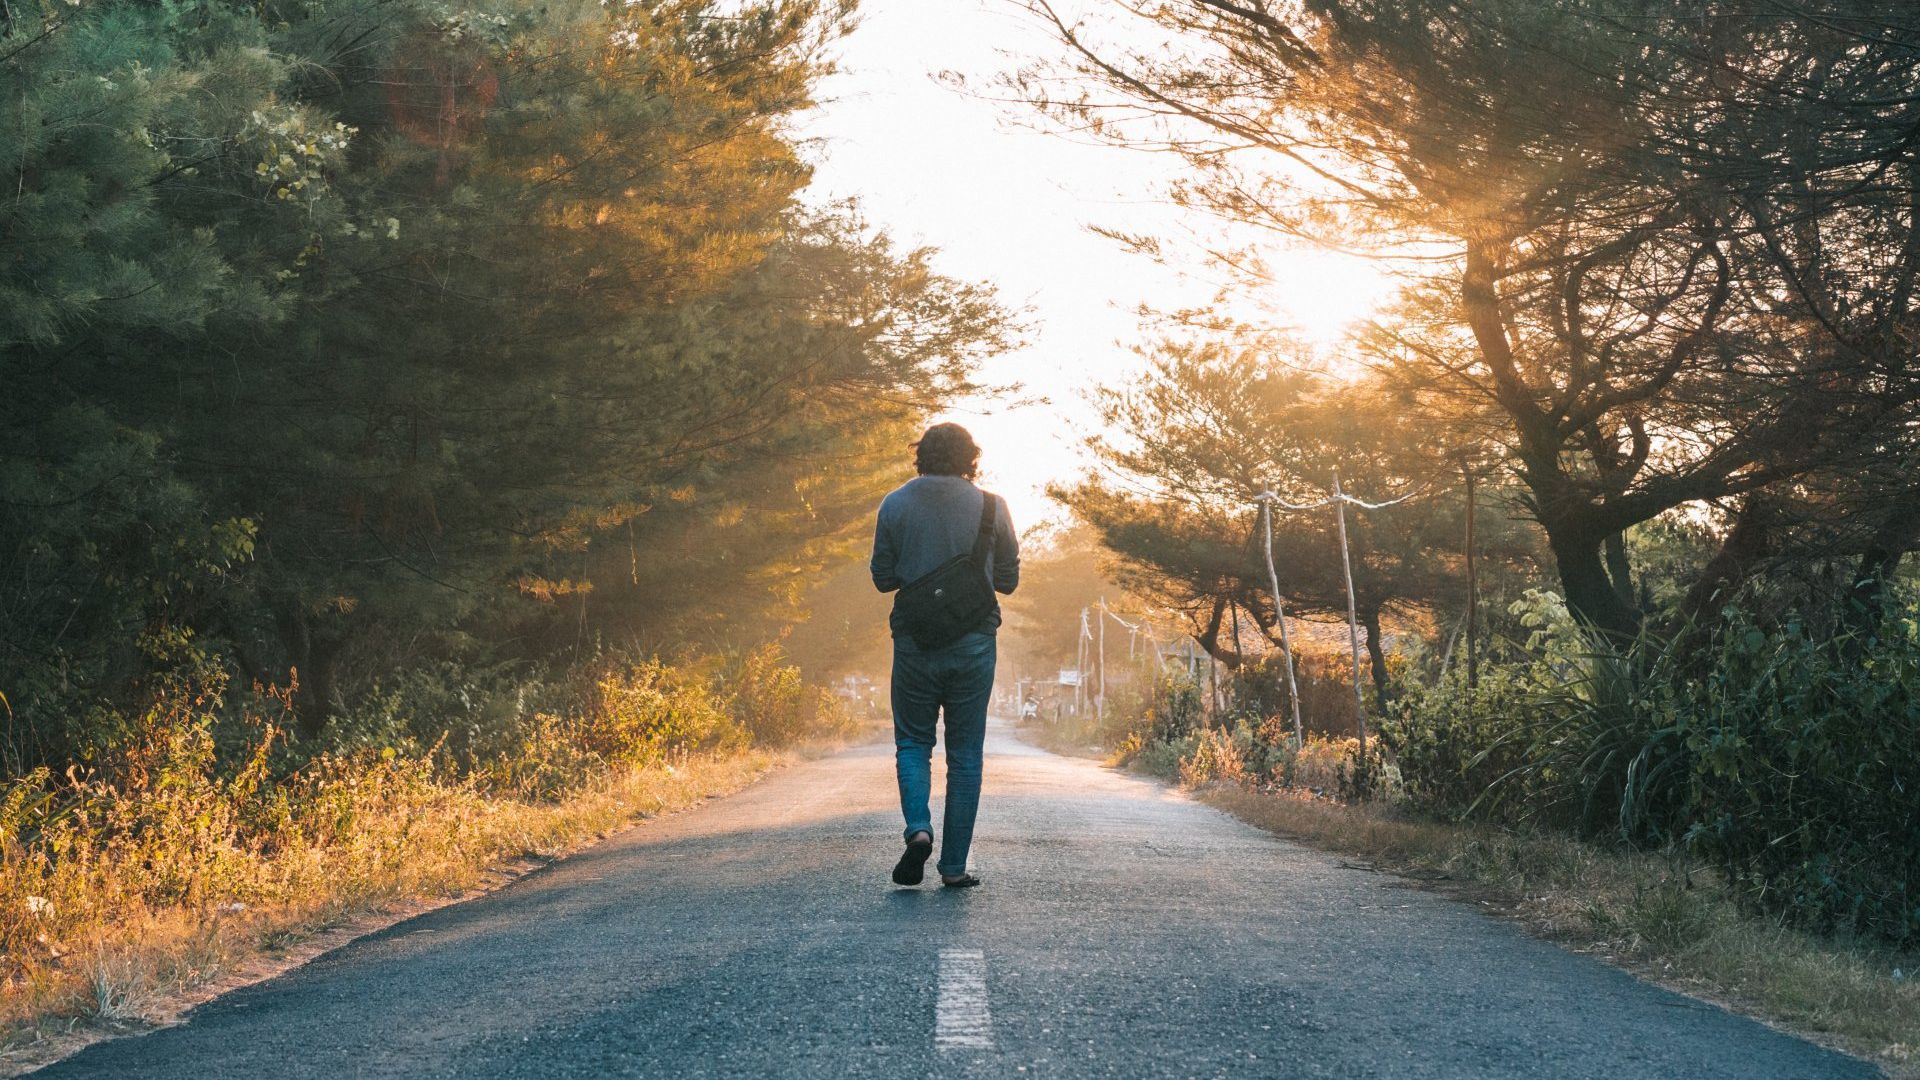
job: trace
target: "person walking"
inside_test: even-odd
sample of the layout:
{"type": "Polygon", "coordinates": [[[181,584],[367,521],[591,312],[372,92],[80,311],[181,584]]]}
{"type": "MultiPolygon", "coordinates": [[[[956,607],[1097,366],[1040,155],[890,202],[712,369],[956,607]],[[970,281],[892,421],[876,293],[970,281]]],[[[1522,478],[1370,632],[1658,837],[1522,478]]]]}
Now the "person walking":
{"type": "Polygon", "coordinates": [[[896,770],[907,845],[891,875],[894,884],[919,885],[934,844],[930,811],[931,759],[938,721],[944,712],[947,783],[938,869],[943,886],[957,888],[981,884],[967,869],[980,792],[985,729],[996,664],[996,631],[1001,622],[997,594],[1012,594],[1019,581],[1018,541],[1005,501],[975,486],[980,450],[968,431],[956,423],[931,425],[914,446],[917,477],[885,496],[878,511],[871,562],[872,579],[879,591],[896,593],[889,619],[893,648],[891,698],[896,748],[896,770]]]}

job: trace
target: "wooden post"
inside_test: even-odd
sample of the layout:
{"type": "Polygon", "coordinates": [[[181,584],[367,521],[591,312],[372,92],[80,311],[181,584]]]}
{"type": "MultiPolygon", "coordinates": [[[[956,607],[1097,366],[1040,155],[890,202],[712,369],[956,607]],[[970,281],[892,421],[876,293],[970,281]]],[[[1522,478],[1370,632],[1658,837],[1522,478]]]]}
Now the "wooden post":
{"type": "Polygon", "coordinates": [[[1353,686],[1357,709],[1357,728],[1359,744],[1358,785],[1363,792],[1367,786],[1366,727],[1366,710],[1361,682],[1361,649],[1357,619],[1357,610],[1345,516],[1345,501],[1336,467],[1333,473],[1333,491],[1336,509],[1338,536],[1341,545],[1347,597],[1349,632],[1353,671],[1353,686]]]}
{"type": "Polygon", "coordinates": [[[1297,749],[1304,747],[1304,734],[1295,675],[1294,660],[1273,555],[1272,498],[1270,494],[1262,497],[1261,504],[1264,543],[1263,548],[1271,595],[1274,602],[1276,618],[1280,628],[1281,646],[1284,658],[1287,688],[1297,749]]]}
{"type": "MultiPolygon", "coordinates": [[[[1230,602],[1229,609],[1231,620],[1231,632],[1233,651],[1243,665],[1247,659],[1241,639],[1238,607],[1237,602],[1230,602]]],[[[1223,664],[1228,677],[1221,695],[1223,713],[1226,704],[1238,704],[1234,674],[1237,669],[1223,664]]]]}
{"type": "Polygon", "coordinates": [[[1475,478],[1469,463],[1463,458],[1462,465],[1465,481],[1466,505],[1465,540],[1465,565],[1467,589],[1466,644],[1467,678],[1469,690],[1477,689],[1477,575],[1475,529],[1476,515],[1475,478]]]}

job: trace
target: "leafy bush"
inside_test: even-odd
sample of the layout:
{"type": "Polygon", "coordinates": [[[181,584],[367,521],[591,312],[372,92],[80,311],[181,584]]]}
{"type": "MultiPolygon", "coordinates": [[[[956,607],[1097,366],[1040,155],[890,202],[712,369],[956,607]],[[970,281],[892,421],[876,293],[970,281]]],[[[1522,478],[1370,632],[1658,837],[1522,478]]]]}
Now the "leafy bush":
{"type": "Polygon", "coordinates": [[[1185,672],[1166,671],[1157,678],[1154,693],[1146,703],[1139,728],[1148,743],[1173,743],[1187,738],[1205,725],[1207,708],[1200,684],[1185,672]]]}
{"type": "Polygon", "coordinates": [[[431,760],[386,751],[319,756],[294,773],[276,776],[268,764],[282,731],[271,716],[252,712],[253,746],[235,761],[223,762],[213,748],[221,686],[201,683],[170,687],[132,726],[131,738],[92,770],[75,769],[60,778],[41,768],[0,790],[0,984],[42,970],[76,947],[103,947],[115,938],[132,938],[142,921],[163,910],[242,910],[365,879],[375,870],[400,872],[427,842],[459,848],[472,840],[458,828],[430,838],[414,834],[415,823],[429,817],[484,823],[483,799],[471,784],[437,781],[431,760]]]}
{"type": "MultiPolygon", "coordinates": [[[[1358,798],[1356,777],[1357,739],[1327,739],[1310,736],[1303,747],[1295,747],[1289,726],[1283,735],[1272,721],[1257,728],[1243,721],[1231,727],[1202,728],[1178,739],[1130,743],[1126,759],[1137,769],[1196,788],[1222,782],[1263,789],[1284,788],[1344,799],[1358,798]]],[[[1375,784],[1395,782],[1396,774],[1370,749],[1375,784]]]]}
{"type": "MultiPolygon", "coordinates": [[[[1052,726],[1054,736],[1071,725],[1073,736],[1083,743],[1088,737],[1114,750],[1112,761],[1196,787],[1224,781],[1258,787],[1289,787],[1348,798],[1358,795],[1356,772],[1357,739],[1309,734],[1304,747],[1296,746],[1284,694],[1253,695],[1250,688],[1283,677],[1275,664],[1244,668],[1233,682],[1238,697],[1227,717],[1210,727],[1202,687],[1182,671],[1164,672],[1150,697],[1137,701],[1109,702],[1108,731],[1098,731],[1095,725],[1066,720],[1052,726]]],[[[1370,748],[1374,776],[1391,775],[1375,746],[1370,748]]],[[[1330,696],[1351,711],[1350,689],[1341,684],[1330,696]]],[[[1328,679],[1302,681],[1304,700],[1308,686],[1332,686],[1328,679]]]]}
{"type": "Polygon", "coordinates": [[[1159,672],[1145,695],[1129,688],[1116,688],[1110,692],[1103,719],[1091,705],[1078,717],[1069,714],[1050,720],[1042,718],[1047,738],[1058,745],[1075,748],[1096,747],[1112,750],[1111,764],[1132,763],[1156,775],[1173,776],[1192,735],[1203,728],[1208,717],[1202,687],[1183,671],[1166,670],[1159,672]]]}
{"type": "Polygon", "coordinates": [[[1428,810],[1456,820],[1470,816],[1509,823],[1542,824],[1571,830],[1584,837],[1656,842],[1677,837],[1686,819],[1688,753],[1681,735],[1681,704],[1663,658],[1656,658],[1654,674],[1636,673],[1637,654],[1623,659],[1596,655],[1557,677],[1537,669],[1494,669],[1473,690],[1456,680],[1407,694],[1383,731],[1394,751],[1408,797],[1428,810]]]}
{"type": "Polygon", "coordinates": [[[711,678],[686,666],[670,666],[655,658],[610,667],[596,682],[598,693],[580,722],[581,745],[607,762],[633,765],[644,764],[670,753],[684,753],[700,750],[733,750],[744,746],[751,735],[733,716],[711,678]]]}
{"type": "Polygon", "coordinates": [[[1905,944],[1920,942],[1920,661],[1920,630],[1910,618],[1851,655],[1854,650],[1815,640],[1795,626],[1773,636],[1740,624],[1724,636],[1713,672],[1696,690],[1682,732],[1693,762],[1689,846],[1715,861],[1745,902],[1805,924],[1876,936],[1905,944]]]}
{"type": "Polygon", "coordinates": [[[1119,760],[1151,775],[1172,779],[1179,775],[1182,762],[1191,746],[1186,740],[1172,741],[1145,742],[1136,740],[1130,740],[1123,748],[1119,760]]]}
{"type": "Polygon", "coordinates": [[[510,751],[501,752],[485,761],[474,774],[475,783],[483,790],[524,801],[549,802],[560,799],[607,765],[605,760],[587,744],[580,715],[539,712],[517,727],[518,741],[510,751]]]}
{"type": "Polygon", "coordinates": [[[1637,845],[1683,844],[1715,865],[1745,903],[1800,923],[1908,943],[1920,940],[1920,762],[1920,633],[1911,619],[1869,642],[1823,639],[1795,623],[1766,630],[1736,614],[1706,656],[1645,639],[1619,654],[1580,646],[1577,632],[1547,616],[1523,651],[1488,669],[1473,691],[1456,671],[1428,686],[1410,686],[1386,729],[1411,803],[1442,816],[1545,825],[1637,845]]]}
{"type": "Polygon", "coordinates": [[[739,657],[723,675],[723,684],[730,689],[729,712],[758,745],[784,747],[809,737],[847,734],[854,722],[842,701],[826,689],[805,684],[798,669],[788,664],[778,645],[769,644],[739,657]]]}
{"type": "Polygon", "coordinates": [[[1679,728],[1683,694],[1674,651],[1647,637],[1621,654],[1594,642],[1572,621],[1558,597],[1538,590],[1527,593],[1511,610],[1530,634],[1524,646],[1507,645],[1473,688],[1457,668],[1431,685],[1409,687],[1382,732],[1396,754],[1407,796],[1426,809],[1453,818],[1472,816],[1510,823],[1525,822],[1569,829],[1581,835],[1641,842],[1676,838],[1686,821],[1687,753],[1679,728]]]}
{"type": "Polygon", "coordinates": [[[1247,754],[1254,763],[1252,772],[1260,785],[1346,798],[1355,795],[1354,767],[1359,745],[1356,738],[1326,738],[1310,735],[1303,746],[1295,747],[1290,729],[1282,731],[1280,725],[1270,720],[1257,728],[1251,729],[1252,746],[1247,754]]]}
{"type": "Polygon", "coordinates": [[[1476,689],[1469,690],[1460,676],[1432,686],[1412,686],[1401,694],[1396,711],[1381,726],[1381,735],[1394,751],[1408,799],[1426,810],[1453,821],[1483,810],[1492,817],[1500,803],[1487,804],[1487,797],[1504,778],[1519,775],[1521,743],[1510,736],[1530,713],[1533,698],[1529,687],[1508,671],[1488,672],[1476,689]]]}
{"type": "MultiPolygon", "coordinates": [[[[1346,655],[1301,653],[1296,656],[1294,683],[1300,695],[1302,727],[1306,735],[1338,739],[1355,734],[1351,659],[1346,655]]],[[[1287,698],[1284,658],[1276,651],[1250,660],[1232,673],[1230,686],[1234,710],[1256,724],[1265,717],[1283,724],[1287,738],[1292,737],[1292,710],[1287,698]]]]}
{"type": "Polygon", "coordinates": [[[1247,783],[1256,775],[1247,760],[1253,744],[1248,729],[1243,725],[1234,731],[1219,728],[1205,729],[1195,733],[1187,739],[1179,755],[1176,768],[1180,782],[1190,786],[1201,786],[1214,782],[1247,783]]]}

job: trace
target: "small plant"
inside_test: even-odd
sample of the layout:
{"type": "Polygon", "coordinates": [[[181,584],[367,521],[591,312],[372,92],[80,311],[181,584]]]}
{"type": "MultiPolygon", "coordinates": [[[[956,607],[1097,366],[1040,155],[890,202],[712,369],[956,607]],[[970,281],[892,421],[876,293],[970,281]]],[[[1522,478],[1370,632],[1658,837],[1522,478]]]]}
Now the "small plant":
{"type": "Polygon", "coordinates": [[[1180,780],[1184,785],[1196,787],[1214,783],[1247,783],[1253,776],[1246,759],[1251,740],[1246,728],[1242,727],[1236,733],[1217,728],[1203,730],[1191,736],[1178,760],[1177,771],[1180,780]]]}
{"type": "Polygon", "coordinates": [[[1622,915],[1621,924],[1641,946],[1655,954],[1669,957],[1683,955],[1707,939],[1717,925],[1715,906],[1697,890],[1687,888],[1680,882],[1670,879],[1636,888],[1622,915]]]}
{"type": "Polygon", "coordinates": [[[109,1022],[122,1022],[140,1019],[140,1007],[146,991],[144,974],[139,967],[118,956],[101,956],[88,965],[87,980],[89,991],[87,1010],[94,1018],[109,1022]]]}

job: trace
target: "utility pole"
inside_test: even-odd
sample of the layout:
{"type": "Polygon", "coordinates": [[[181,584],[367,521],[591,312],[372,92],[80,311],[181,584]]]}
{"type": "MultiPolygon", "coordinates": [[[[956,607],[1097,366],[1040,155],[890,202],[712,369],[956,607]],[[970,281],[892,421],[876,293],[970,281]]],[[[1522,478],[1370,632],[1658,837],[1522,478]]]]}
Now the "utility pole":
{"type": "Polygon", "coordinates": [[[1280,629],[1290,707],[1297,749],[1304,746],[1304,735],[1295,672],[1293,654],[1273,556],[1272,505],[1272,493],[1267,493],[1260,499],[1264,539],[1263,551],[1276,618],[1280,629]]]}
{"type": "Polygon", "coordinates": [[[1347,598],[1350,644],[1353,667],[1353,686],[1357,709],[1357,728],[1359,744],[1359,759],[1357,769],[1360,790],[1364,791],[1367,785],[1367,755],[1366,709],[1361,684],[1361,650],[1357,620],[1357,609],[1345,517],[1345,499],[1336,467],[1333,471],[1333,492],[1336,509],[1338,536],[1341,546],[1347,598]]]}
{"type": "Polygon", "coordinates": [[[1103,595],[1099,602],[1098,659],[1098,678],[1096,704],[1096,721],[1104,727],[1104,707],[1106,686],[1105,651],[1105,631],[1107,620],[1106,602],[1103,595]]]}
{"type": "Polygon", "coordinates": [[[1087,628],[1086,608],[1081,611],[1076,643],[1076,653],[1074,687],[1074,714],[1077,721],[1082,716],[1087,628]]]}

